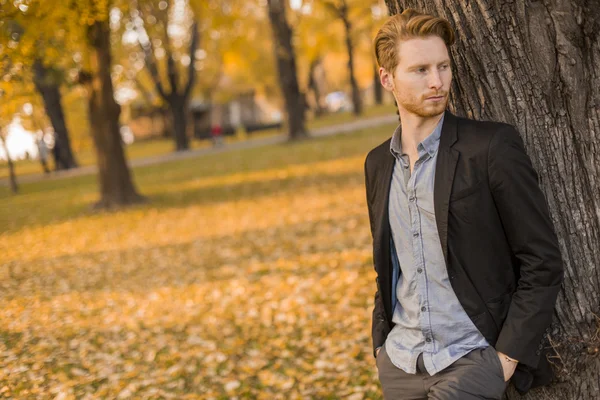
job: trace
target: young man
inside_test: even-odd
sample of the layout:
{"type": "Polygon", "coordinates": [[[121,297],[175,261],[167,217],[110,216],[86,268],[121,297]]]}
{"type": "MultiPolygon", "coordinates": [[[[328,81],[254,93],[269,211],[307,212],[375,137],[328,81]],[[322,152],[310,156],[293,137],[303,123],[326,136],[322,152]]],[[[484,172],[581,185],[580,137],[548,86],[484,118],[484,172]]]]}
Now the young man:
{"type": "Polygon", "coordinates": [[[401,122],[391,138],[370,152],[365,162],[366,190],[377,282],[372,329],[374,352],[385,399],[501,399],[510,379],[520,393],[551,381],[544,340],[550,332],[553,310],[562,280],[561,257],[545,199],[538,185],[537,177],[516,128],[508,124],[476,121],[455,116],[446,110],[452,75],[448,47],[454,43],[454,33],[448,21],[408,9],[400,15],[392,16],[378,32],[375,41],[381,84],[395,96],[401,122]]]}

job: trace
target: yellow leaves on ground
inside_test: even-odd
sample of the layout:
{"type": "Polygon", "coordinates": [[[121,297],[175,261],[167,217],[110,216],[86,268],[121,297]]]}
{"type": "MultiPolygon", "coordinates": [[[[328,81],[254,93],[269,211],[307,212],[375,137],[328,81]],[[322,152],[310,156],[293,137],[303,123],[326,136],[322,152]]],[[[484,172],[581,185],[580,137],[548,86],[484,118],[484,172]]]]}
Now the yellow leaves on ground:
{"type": "MultiPolygon", "coordinates": [[[[141,190],[155,200],[147,205],[112,213],[86,213],[45,224],[29,224],[2,236],[3,253],[0,274],[0,398],[103,399],[217,399],[240,398],[271,399],[353,399],[380,398],[370,338],[371,307],[375,287],[362,173],[364,155],[352,155],[243,172],[235,171],[209,176],[177,177],[177,167],[163,167],[165,179],[156,174],[151,181],[141,176],[141,190]]],[[[92,192],[83,191],[72,200],[85,203],[92,192]]],[[[364,147],[375,139],[363,136],[356,142],[364,147]]],[[[342,137],[325,143],[334,146],[342,137]]]]}

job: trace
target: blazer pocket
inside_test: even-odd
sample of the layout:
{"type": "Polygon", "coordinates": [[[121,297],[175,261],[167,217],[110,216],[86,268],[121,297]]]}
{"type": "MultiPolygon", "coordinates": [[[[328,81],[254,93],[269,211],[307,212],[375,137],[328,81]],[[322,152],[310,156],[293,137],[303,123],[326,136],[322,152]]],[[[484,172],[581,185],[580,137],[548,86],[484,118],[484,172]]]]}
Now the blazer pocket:
{"type": "Polygon", "coordinates": [[[480,181],[475,184],[469,187],[460,190],[455,193],[453,192],[450,197],[450,202],[456,201],[457,200],[462,199],[471,195],[478,192],[480,188],[482,181],[480,181]]]}
{"type": "Polygon", "coordinates": [[[512,291],[493,299],[487,301],[485,304],[493,318],[496,325],[497,325],[498,331],[500,331],[505,319],[506,319],[513,293],[512,291]]]}

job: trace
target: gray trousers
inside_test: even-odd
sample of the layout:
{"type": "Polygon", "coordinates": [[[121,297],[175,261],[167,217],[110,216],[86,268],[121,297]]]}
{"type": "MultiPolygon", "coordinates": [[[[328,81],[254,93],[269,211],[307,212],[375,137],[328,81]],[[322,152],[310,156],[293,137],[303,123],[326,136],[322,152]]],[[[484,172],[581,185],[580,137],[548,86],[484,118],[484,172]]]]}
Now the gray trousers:
{"type": "Polygon", "coordinates": [[[432,376],[427,373],[421,355],[417,361],[417,374],[409,374],[398,368],[392,363],[384,346],[378,353],[376,362],[385,400],[409,400],[413,399],[448,400],[502,399],[508,383],[504,381],[504,375],[501,363],[494,348],[490,346],[484,349],[476,349],[456,361],[445,369],[432,376]]]}

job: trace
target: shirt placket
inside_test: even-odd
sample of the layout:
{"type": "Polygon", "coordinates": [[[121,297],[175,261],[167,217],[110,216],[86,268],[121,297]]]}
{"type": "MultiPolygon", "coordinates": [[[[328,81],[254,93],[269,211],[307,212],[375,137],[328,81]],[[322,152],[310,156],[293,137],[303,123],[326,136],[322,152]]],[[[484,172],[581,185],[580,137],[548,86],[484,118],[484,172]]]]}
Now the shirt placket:
{"type": "Polygon", "coordinates": [[[433,335],[429,312],[429,302],[427,294],[427,273],[424,260],[424,249],[420,219],[420,213],[417,205],[418,201],[416,189],[417,175],[424,162],[427,160],[426,155],[420,154],[419,158],[415,163],[413,173],[409,180],[407,191],[408,201],[411,219],[413,258],[415,262],[417,284],[419,296],[420,321],[421,321],[422,332],[425,342],[423,350],[432,353],[434,349],[433,335]]]}

